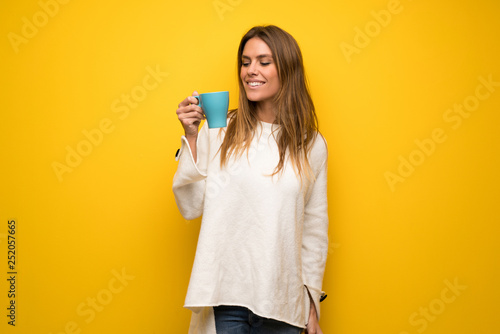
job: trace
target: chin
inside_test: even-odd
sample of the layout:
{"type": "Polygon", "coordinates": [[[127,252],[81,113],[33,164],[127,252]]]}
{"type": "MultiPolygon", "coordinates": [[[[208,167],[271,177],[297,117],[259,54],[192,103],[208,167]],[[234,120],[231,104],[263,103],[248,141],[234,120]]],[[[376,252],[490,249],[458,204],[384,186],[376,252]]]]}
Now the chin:
{"type": "Polygon", "coordinates": [[[249,101],[256,102],[262,101],[264,99],[260,94],[256,94],[253,92],[248,93],[247,91],[246,96],[249,101]]]}

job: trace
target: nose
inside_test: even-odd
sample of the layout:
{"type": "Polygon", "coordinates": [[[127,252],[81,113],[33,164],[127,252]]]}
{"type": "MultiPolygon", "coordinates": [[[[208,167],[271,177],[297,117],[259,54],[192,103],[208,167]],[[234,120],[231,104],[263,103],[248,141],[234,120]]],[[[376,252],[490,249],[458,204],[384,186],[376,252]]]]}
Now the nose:
{"type": "Polygon", "coordinates": [[[256,75],[257,73],[257,67],[255,62],[252,62],[248,67],[248,75],[256,75]]]}

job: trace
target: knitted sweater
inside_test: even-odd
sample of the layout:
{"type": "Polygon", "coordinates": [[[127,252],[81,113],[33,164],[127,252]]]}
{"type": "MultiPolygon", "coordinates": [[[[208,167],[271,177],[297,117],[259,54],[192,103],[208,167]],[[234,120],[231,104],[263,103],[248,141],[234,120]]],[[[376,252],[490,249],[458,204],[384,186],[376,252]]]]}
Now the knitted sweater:
{"type": "Polygon", "coordinates": [[[319,316],[319,298],[323,294],[322,283],[328,249],[327,174],[327,148],[324,139],[318,134],[309,155],[310,163],[315,179],[308,181],[304,176],[302,186],[289,161],[281,175],[271,176],[279,160],[278,148],[275,138],[280,126],[262,122],[256,132],[248,152],[236,159],[232,157],[225,167],[221,169],[219,148],[224,138],[225,129],[209,129],[205,121],[197,140],[197,162],[195,163],[187,140],[183,135],[181,148],[177,156],[179,162],[173,183],[173,189],[177,205],[184,218],[193,219],[203,215],[196,253],[185,303],[185,307],[193,311],[189,333],[204,334],[216,333],[212,306],[223,305],[233,305],[246,307],[258,315],[274,319],[304,328],[308,320],[310,305],[309,291],[313,299],[319,316]]]}

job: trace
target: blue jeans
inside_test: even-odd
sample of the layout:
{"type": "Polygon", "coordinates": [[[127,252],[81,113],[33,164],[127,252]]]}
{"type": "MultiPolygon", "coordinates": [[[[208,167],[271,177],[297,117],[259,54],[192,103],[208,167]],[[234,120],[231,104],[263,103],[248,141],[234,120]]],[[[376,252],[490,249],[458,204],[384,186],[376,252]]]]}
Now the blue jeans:
{"type": "Polygon", "coordinates": [[[303,329],[289,324],[272,319],[261,317],[255,314],[247,308],[238,306],[215,306],[214,311],[217,334],[298,334],[302,333],[303,329]]]}

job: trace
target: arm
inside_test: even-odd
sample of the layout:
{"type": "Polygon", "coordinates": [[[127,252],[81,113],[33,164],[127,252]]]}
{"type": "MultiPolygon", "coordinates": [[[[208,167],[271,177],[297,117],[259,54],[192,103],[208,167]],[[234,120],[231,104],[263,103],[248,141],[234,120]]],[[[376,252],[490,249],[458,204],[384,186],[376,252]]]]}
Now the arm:
{"type": "Polygon", "coordinates": [[[320,307],[319,309],[320,298],[323,293],[322,288],[322,284],[328,250],[328,219],[327,186],[327,175],[326,146],[325,149],[325,159],[320,168],[306,204],[304,218],[304,226],[302,244],[302,272],[304,284],[310,299],[308,333],[322,333],[317,322],[320,316],[320,307]]]}
{"type": "Polygon", "coordinates": [[[308,321],[305,332],[307,334],[323,334],[323,333],[319,325],[319,321],[318,316],[314,302],[312,298],[309,293],[309,296],[311,305],[310,310],[308,321]]]}
{"type": "MultiPolygon", "coordinates": [[[[209,145],[208,129],[206,124],[202,129],[198,135],[198,128],[201,121],[204,118],[200,107],[192,103],[198,102],[194,97],[188,97],[180,103],[177,112],[178,117],[185,131],[185,136],[182,136],[180,150],[176,158],[179,162],[178,167],[173,182],[173,191],[177,205],[182,215],[186,219],[194,219],[198,217],[202,214],[204,201],[205,184],[209,145]]],[[[193,95],[198,94],[194,91],[193,95]]]]}
{"type": "Polygon", "coordinates": [[[205,117],[202,110],[198,105],[198,100],[195,98],[193,96],[198,96],[198,92],[194,91],[192,96],[189,96],[180,103],[176,111],[179,120],[184,128],[185,136],[189,145],[195,162],[197,161],[197,148],[196,146],[198,134],[198,129],[201,122],[205,117]]]}

